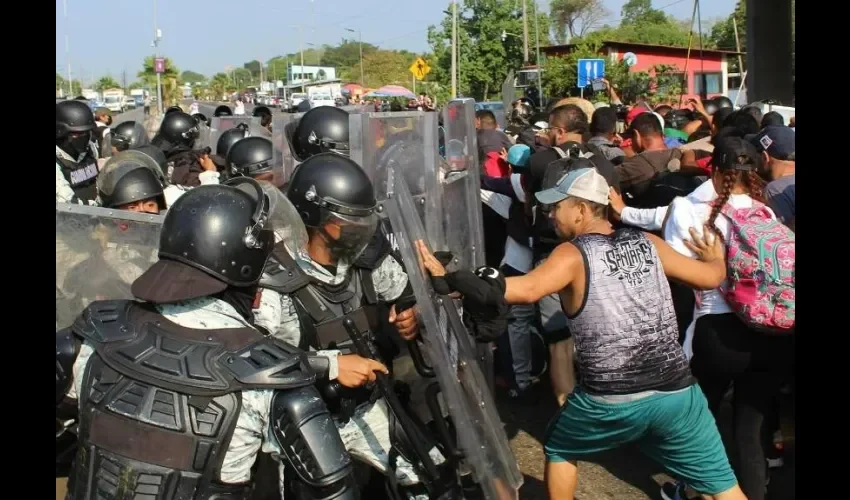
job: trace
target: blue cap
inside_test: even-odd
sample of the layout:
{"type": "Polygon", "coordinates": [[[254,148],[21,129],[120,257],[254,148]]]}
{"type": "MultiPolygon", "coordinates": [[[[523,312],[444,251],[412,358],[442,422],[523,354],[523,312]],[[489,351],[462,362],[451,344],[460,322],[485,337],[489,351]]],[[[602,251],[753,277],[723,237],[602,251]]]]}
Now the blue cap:
{"type": "Polygon", "coordinates": [[[529,146],[522,144],[516,144],[511,147],[508,152],[507,161],[511,166],[518,167],[525,167],[528,165],[531,153],[531,150],[529,146]]]}

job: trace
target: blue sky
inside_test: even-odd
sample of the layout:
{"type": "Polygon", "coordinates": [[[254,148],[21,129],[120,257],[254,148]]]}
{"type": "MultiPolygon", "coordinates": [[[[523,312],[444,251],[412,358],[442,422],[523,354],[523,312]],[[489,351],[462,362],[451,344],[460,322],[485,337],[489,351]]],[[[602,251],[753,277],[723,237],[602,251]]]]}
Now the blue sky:
{"type": "MultiPolygon", "coordinates": [[[[299,42],[297,24],[303,24],[303,44],[333,44],[346,37],[357,38],[344,29],[362,30],[363,40],[383,47],[423,51],[428,49],[426,38],[427,25],[440,22],[449,0],[390,1],[384,0],[252,0],[237,2],[226,0],[157,0],[157,20],[164,37],[159,46],[161,53],[171,58],[181,71],[189,69],[208,75],[224,70],[226,65],[239,66],[252,59],[266,60],[276,55],[297,51],[299,42]]],[[[154,27],[154,0],[67,0],[67,21],[64,16],[62,0],[57,0],[56,21],[56,68],[64,77],[67,71],[66,62],[70,59],[73,79],[82,78],[87,82],[109,73],[120,82],[125,70],[128,83],[133,81],[144,57],[152,53],[151,43],[154,27]],[[70,58],[65,55],[65,34],[69,36],[70,58]]],[[[692,0],[653,0],[653,6],[680,18],[689,18],[693,8],[692,0]]],[[[701,3],[703,21],[727,15],[734,9],[735,0],[710,0],[701,3]]],[[[611,24],[617,23],[624,0],[603,0],[611,15],[611,24]]],[[[537,0],[542,9],[548,9],[548,0],[537,0]]]]}

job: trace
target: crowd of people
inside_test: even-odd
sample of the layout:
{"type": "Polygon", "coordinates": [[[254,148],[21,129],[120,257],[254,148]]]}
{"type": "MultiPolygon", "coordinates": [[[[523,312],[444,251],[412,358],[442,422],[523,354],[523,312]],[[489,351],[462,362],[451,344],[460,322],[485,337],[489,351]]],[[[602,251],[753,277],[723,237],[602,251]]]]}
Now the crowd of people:
{"type": "MultiPolygon", "coordinates": [[[[701,493],[717,493],[737,479],[748,499],[764,499],[770,468],[782,465],[781,452],[773,443],[779,428],[779,392],[794,380],[794,334],[795,123],[785,124],[780,114],[749,105],[735,111],[729,99],[690,100],[684,109],[641,104],[624,108],[612,89],[611,104],[569,98],[553,102],[548,111],[536,113],[528,100],[515,101],[506,130],[499,130],[493,112],[482,110],[476,114],[488,265],[501,268],[509,283],[526,283],[529,289],[516,297],[507,331],[513,364],[506,384],[512,396],[526,402],[535,391],[531,349],[540,333],[549,347],[549,367],[553,389],[566,410],[551,424],[546,458],[560,465],[547,470],[562,477],[574,477],[575,467],[560,464],[637,439],[643,449],[682,481],[663,486],[664,499],[685,498],[686,485],[701,493]],[[692,242],[712,232],[726,247],[727,277],[699,285],[673,273],[671,255],[699,256],[692,242]],[[715,430],[714,419],[729,388],[733,388],[735,473],[733,477],[715,430]],[[564,265],[549,262],[557,252],[576,267],[577,290],[571,290],[564,265]],[[674,401],[684,385],[697,392],[693,401],[674,401]],[[670,448],[653,449],[657,439],[670,439],[670,448]],[[670,281],[651,278],[659,265],[670,281]],[[676,463],[678,457],[688,456],[686,467],[676,463]],[[721,483],[703,483],[708,476],[721,483]],[[562,272],[564,277],[547,287],[562,272]]],[[[701,270],[703,280],[713,274],[701,270]]]]}
{"type": "MultiPolygon", "coordinates": [[[[76,100],[57,103],[56,202],[164,215],[157,261],[132,282],[130,301],[91,302],[74,324],[57,324],[57,424],[69,448],[79,447],[70,475],[69,499],[106,491],[104,498],[125,498],[112,479],[118,469],[155,498],[250,498],[257,483],[271,476],[274,493],[302,498],[472,498],[440,433],[412,418],[392,366],[400,348],[376,334],[371,354],[362,350],[355,329],[389,333],[414,348],[421,333],[405,267],[380,221],[374,186],[362,168],[349,158],[348,113],[336,107],[312,108],[282,133],[299,165],[287,180],[275,162],[271,110],[255,107],[262,131],[243,126],[225,131],[206,150],[196,147],[210,119],[170,107],[153,133],[142,124],[128,121],[110,129],[110,116],[76,100]],[[380,473],[378,487],[354,473],[356,461],[380,473]],[[125,403],[131,391],[135,400],[165,401],[178,411],[125,403]],[[128,436],[144,434],[147,446],[128,436]]],[[[794,382],[795,128],[780,116],[750,105],[736,110],[728,99],[690,100],[687,107],[624,105],[609,85],[610,105],[573,98],[555,100],[541,112],[531,98],[514,102],[504,131],[490,110],[475,113],[487,267],[451,271],[420,242],[420,263],[441,292],[462,298],[467,322],[506,320],[497,350],[508,358],[499,371],[500,386],[518,404],[534,405],[541,396],[541,364],[547,369],[560,410],[553,417],[544,442],[547,491],[553,500],[574,498],[579,461],[632,442],[678,480],[661,487],[664,500],[684,500],[690,490],[714,499],[765,499],[770,467],[782,465],[773,437],[779,430],[779,399],[794,382]],[[732,468],[715,420],[730,387],[735,414],[732,468]]],[[[434,111],[433,103],[424,94],[407,102],[407,110],[434,111]]],[[[224,105],[213,116],[239,115],[224,105]]]]}

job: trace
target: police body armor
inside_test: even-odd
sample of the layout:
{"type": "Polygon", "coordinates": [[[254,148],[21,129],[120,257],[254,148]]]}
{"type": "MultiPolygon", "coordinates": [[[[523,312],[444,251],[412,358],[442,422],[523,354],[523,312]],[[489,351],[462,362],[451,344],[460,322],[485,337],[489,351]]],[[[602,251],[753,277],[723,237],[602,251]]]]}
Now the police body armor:
{"type": "Polygon", "coordinates": [[[106,500],[146,497],[159,500],[194,499],[239,500],[249,498],[252,483],[227,484],[220,481],[219,474],[234,431],[241,407],[241,391],[255,389],[286,389],[275,394],[286,394],[312,388],[315,376],[308,367],[305,353],[267,337],[252,328],[202,330],[182,327],[168,320],[149,305],[131,301],[99,301],[91,304],[75,322],[73,332],[96,349],[87,365],[79,397],[79,450],[69,484],[69,498],[81,500],[95,497],[106,500]]]}
{"type": "Polygon", "coordinates": [[[275,252],[268,262],[260,286],[291,296],[297,312],[302,333],[299,349],[338,349],[347,354],[352,352],[351,341],[341,323],[347,318],[352,318],[360,330],[367,329],[374,334],[384,329],[378,309],[379,303],[372,278],[372,273],[390,253],[390,245],[383,228],[379,226],[366,250],[351,267],[347,276],[340,284],[331,285],[311,277],[302,271],[287,252],[275,252]]]}
{"type": "Polygon", "coordinates": [[[97,195],[96,179],[99,171],[96,158],[90,144],[88,153],[78,164],[72,161],[58,155],[56,157],[56,162],[60,165],[62,174],[74,192],[77,198],[87,203],[96,199],[97,195]]]}
{"type": "MultiPolygon", "coordinates": [[[[304,273],[287,252],[276,252],[269,258],[260,286],[291,297],[297,313],[302,334],[299,348],[338,349],[344,354],[353,353],[354,347],[343,323],[350,319],[360,332],[365,332],[382,359],[378,359],[392,371],[392,360],[399,352],[389,335],[380,335],[391,327],[387,322],[388,308],[379,302],[371,274],[392,251],[383,226],[378,229],[364,252],[351,267],[344,281],[335,285],[329,285],[304,273]]],[[[419,476],[432,498],[451,498],[455,491],[451,488],[453,471],[441,466],[438,475],[426,473],[411,441],[416,438],[420,447],[429,450],[437,443],[427,428],[408,408],[409,388],[396,380],[394,389],[405,407],[406,419],[416,428],[404,428],[393,411],[389,411],[392,454],[400,455],[419,471],[419,476]]],[[[360,404],[376,401],[381,395],[379,391],[365,388],[347,389],[334,381],[321,387],[322,395],[329,408],[337,418],[348,420],[360,404]]],[[[395,460],[392,459],[387,473],[390,489],[395,489],[395,460]]]]}

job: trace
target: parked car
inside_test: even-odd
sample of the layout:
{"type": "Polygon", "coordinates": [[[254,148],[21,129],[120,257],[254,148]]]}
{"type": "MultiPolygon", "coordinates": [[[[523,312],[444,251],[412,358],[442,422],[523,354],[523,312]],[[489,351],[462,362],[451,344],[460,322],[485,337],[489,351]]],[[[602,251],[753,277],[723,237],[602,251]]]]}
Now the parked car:
{"type": "Polygon", "coordinates": [[[311,108],[322,106],[336,106],[336,101],[332,98],[330,94],[313,94],[309,99],[311,104],[311,108]]]}
{"type": "Polygon", "coordinates": [[[135,109],[136,107],[136,103],[135,99],[131,96],[125,96],[124,99],[124,105],[125,109],[135,109]]]}

